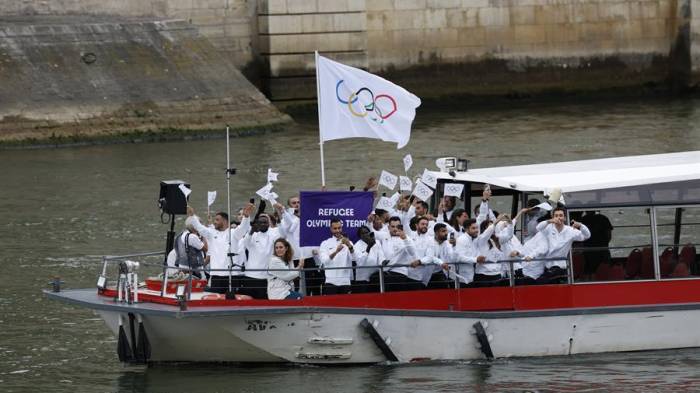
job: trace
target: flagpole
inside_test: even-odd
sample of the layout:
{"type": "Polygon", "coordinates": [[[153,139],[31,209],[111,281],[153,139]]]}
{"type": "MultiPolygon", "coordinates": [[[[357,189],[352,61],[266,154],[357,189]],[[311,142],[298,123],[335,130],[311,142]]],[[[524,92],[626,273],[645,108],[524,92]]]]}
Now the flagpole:
{"type": "Polygon", "coordinates": [[[319,56],[318,51],[315,51],[315,70],[316,74],[317,94],[317,102],[319,122],[319,145],[320,149],[321,171],[321,183],[322,189],[325,189],[326,184],[325,177],[324,152],[324,146],[323,139],[321,133],[320,127],[321,121],[321,106],[320,83],[319,74],[318,70],[319,56]]]}

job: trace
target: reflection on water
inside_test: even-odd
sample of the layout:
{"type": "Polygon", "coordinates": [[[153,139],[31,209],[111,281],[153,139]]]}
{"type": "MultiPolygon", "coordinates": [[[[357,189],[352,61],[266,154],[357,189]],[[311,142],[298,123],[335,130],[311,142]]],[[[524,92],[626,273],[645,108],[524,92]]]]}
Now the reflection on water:
{"type": "MultiPolygon", "coordinates": [[[[244,367],[232,365],[162,365],[146,368],[119,365],[115,352],[116,342],[101,321],[91,312],[47,301],[40,293],[52,275],[60,275],[68,287],[94,286],[100,255],[156,250],[163,246],[166,226],[160,223],[156,203],[159,180],[181,178],[193,184],[193,206],[205,210],[207,189],[220,191],[213,209],[225,209],[225,147],[221,140],[207,141],[87,147],[52,150],[0,151],[0,180],[3,209],[0,224],[0,262],[5,276],[0,289],[0,391],[191,391],[290,392],[337,391],[341,392],[514,391],[698,390],[700,350],[690,350],[550,358],[364,367],[308,367],[286,366],[244,367]]],[[[361,187],[368,175],[376,175],[383,169],[400,174],[402,156],[410,151],[414,159],[413,175],[433,166],[436,157],[451,155],[468,158],[477,167],[555,161],[700,149],[700,103],[689,101],[531,105],[509,108],[421,107],[410,144],[400,152],[390,143],[360,139],[328,142],[325,146],[327,176],[330,189],[345,189],[352,184],[361,187]]],[[[282,198],[300,189],[313,189],[319,186],[318,136],[312,118],[284,132],[233,140],[233,159],[239,173],[233,178],[232,199],[240,204],[264,183],[268,166],[280,171],[280,183],[275,187],[282,198]]]]}

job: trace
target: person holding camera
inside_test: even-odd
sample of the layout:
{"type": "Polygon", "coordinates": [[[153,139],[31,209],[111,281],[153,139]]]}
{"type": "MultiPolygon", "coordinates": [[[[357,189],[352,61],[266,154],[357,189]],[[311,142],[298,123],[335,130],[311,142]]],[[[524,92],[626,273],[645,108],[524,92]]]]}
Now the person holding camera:
{"type": "Polygon", "coordinates": [[[322,268],[346,268],[344,269],[324,269],[325,279],[322,289],[324,295],[346,294],[350,293],[352,272],[352,262],[354,250],[354,245],[343,233],[343,224],[341,220],[337,218],[332,218],[330,224],[331,237],[323,241],[319,247],[319,257],[322,268]]]}

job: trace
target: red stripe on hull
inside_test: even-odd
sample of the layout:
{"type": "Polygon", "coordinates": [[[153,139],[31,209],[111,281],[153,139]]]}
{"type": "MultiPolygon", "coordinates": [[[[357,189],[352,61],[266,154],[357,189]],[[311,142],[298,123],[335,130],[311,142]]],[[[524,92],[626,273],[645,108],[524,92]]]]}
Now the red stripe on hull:
{"type": "MultiPolygon", "coordinates": [[[[405,310],[483,311],[516,310],[537,310],[666,304],[693,303],[700,303],[700,280],[676,280],[668,281],[609,283],[578,285],[549,285],[509,287],[450,289],[384,293],[318,296],[308,296],[301,300],[193,300],[186,303],[190,307],[234,306],[241,307],[282,307],[287,306],[357,308],[405,310]]],[[[174,305],[179,304],[174,299],[139,293],[140,301],[174,305]]],[[[101,294],[107,297],[116,297],[116,291],[108,289],[101,294]]]]}

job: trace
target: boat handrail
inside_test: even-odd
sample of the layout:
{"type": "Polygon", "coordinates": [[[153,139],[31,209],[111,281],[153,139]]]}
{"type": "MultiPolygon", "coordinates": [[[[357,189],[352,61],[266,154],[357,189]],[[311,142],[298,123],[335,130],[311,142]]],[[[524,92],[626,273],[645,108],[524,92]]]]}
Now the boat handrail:
{"type": "MultiPolygon", "coordinates": [[[[188,283],[185,287],[185,294],[181,306],[185,307],[186,301],[191,299],[192,279],[192,273],[201,272],[228,272],[229,282],[231,281],[234,272],[239,273],[244,271],[249,272],[264,272],[287,271],[292,269],[248,269],[238,265],[231,265],[226,269],[191,268],[187,266],[171,266],[159,263],[140,262],[141,265],[162,268],[163,281],[161,285],[161,296],[165,295],[169,272],[174,271],[190,273],[188,277],[188,283]]],[[[376,269],[380,270],[379,279],[380,293],[385,293],[384,272],[403,267],[416,267],[411,264],[389,264],[390,260],[385,260],[379,265],[324,267],[326,266],[295,269],[301,272],[324,270],[348,270],[352,271],[358,269],[376,269]]],[[[509,268],[508,278],[510,287],[515,286],[515,278],[514,263],[537,262],[568,261],[568,257],[551,257],[549,258],[535,258],[528,260],[521,258],[512,258],[494,261],[487,260],[478,264],[500,264],[507,263],[509,268]]],[[[106,281],[107,264],[112,263],[121,263],[124,258],[163,255],[163,252],[153,253],[137,253],[120,256],[103,256],[103,263],[102,278],[106,281]]],[[[299,274],[300,289],[305,295],[306,291],[306,274],[299,274]]],[[[460,289],[461,276],[454,270],[455,276],[453,280],[455,289],[460,289]]],[[[457,262],[444,262],[449,266],[472,265],[476,263],[459,261],[457,262]]],[[[133,291],[138,292],[138,285],[136,285],[133,291]]],[[[431,263],[426,265],[438,265],[431,263]]],[[[134,298],[138,298],[137,294],[134,298]]]]}
{"type": "Polygon", "coordinates": [[[106,255],[102,256],[102,261],[123,260],[121,259],[140,257],[152,256],[165,255],[164,251],[155,251],[153,252],[144,252],[131,254],[121,255],[106,255]]]}

